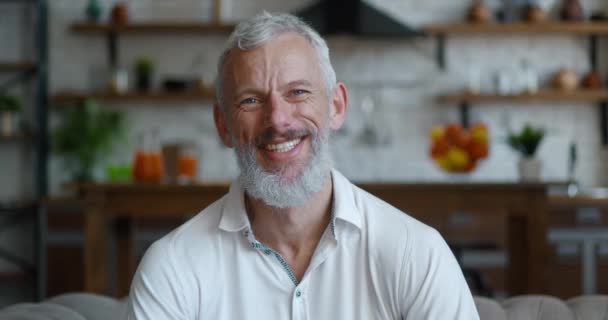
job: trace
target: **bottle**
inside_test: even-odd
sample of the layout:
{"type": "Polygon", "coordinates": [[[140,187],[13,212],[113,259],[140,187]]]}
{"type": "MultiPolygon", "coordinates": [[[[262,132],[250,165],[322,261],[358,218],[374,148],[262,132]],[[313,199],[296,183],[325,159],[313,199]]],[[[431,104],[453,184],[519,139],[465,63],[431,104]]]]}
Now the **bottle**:
{"type": "Polygon", "coordinates": [[[538,92],[539,82],[537,73],[528,61],[524,60],[522,64],[523,86],[524,92],[530,94],[534,94],[538,92]]]}

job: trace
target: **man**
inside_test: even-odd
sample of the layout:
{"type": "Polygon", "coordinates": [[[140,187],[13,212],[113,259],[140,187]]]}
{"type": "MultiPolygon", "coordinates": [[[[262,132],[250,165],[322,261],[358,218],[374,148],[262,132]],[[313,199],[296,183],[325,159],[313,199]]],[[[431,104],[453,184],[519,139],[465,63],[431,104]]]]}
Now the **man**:
{"type": "Polygon", "coordinates": [[[263,13],[238,25],[218,65],[217,102],[214,108],[215,123],[220,137],[226,146],[234,148],[240,169],[240,176],[231,186],[229,193],[183,225],[152,245],[143,259],[133,281],[128,309],[130,319],[449,319],[479,319],[472,297],[458,265],[446,244],[437,232],[353,185],[332,167],[328,141],[331,131],[339,129],[347,115],[348,96],[345,84],[337,83],[325,41],[308,26],[292,15],[263,13]]]}

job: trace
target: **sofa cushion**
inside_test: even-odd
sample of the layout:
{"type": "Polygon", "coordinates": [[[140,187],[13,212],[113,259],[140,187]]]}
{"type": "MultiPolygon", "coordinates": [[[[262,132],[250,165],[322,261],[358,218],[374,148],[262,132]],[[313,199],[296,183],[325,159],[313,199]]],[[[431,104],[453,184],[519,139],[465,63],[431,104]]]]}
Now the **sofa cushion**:
{"type": "Polygon", "coordinates": [[[474,299],[476,307],[480,316],[480,319],[505,320],[507,319],[505,311],[501,305],[494,300],[485,297],[475,296],[474,299]]]}
{"type": "Polygon", "coordinates": [[[508,299],[503,302],[503,306],[507,314],[507,319],[512,320],[576,320],[574,313],[570,309],[562,300],[550,296],[532,295],[525,295],[508,299]]]}
{"type": "Polygon", "coordinates": [[[604,320],[608,319],[608,296],[604,295],[589,295],[587,296],[581,296],[571,299],[566,302],[569,307],[576,315],[578,320],[604,320]]]}
{"type": "Polygon", "coordinates": [[[87,320],[96,320],[121,319],[124,315],[124,304],[118,300],[105,296],[87,293],[70,293],[68,294],[63,294],[46,300],[46,302],[64,306],[74,311],[79,314],[87,320]]]}
{"type": "Polygon", "coordinates": [[[0,320],[88,320],[76,312],[67,307],[51,303],[45,303],[23,303],[10,306],[0,310],[0,320]]]}

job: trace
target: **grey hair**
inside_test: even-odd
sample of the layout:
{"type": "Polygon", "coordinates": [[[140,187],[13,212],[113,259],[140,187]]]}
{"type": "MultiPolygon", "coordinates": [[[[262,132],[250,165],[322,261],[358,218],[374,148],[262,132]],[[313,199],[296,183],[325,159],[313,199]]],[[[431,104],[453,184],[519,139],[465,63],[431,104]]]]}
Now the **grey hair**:
{"type": "Polygon", "coordinates": [[[217,100],[222,110],[224,110],[223,103],[223,80],[224,76],[223,72],[224,66],[227,56],[232,49],[248,50],[256,48],[265,44],[271,40],[276,36],[288,32],[293,32],[302,36],[311,44],[317,53],[328,96],[332,99],[336,85],[336,75],[330,60],[329,51],[328,47],[324,39],[312,28],[302,20],[293,15],[285,13],[271,13],[264,11],[250,19],[239,23],[229,38],[227,44],[226,48],[220,56],[217,68],[216,93],[217,100]]]}

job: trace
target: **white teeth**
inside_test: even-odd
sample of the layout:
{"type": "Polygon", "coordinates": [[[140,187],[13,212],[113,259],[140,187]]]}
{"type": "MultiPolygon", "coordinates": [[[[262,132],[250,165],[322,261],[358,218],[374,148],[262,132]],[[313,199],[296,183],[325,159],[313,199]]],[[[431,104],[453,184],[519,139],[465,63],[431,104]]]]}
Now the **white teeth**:
{"type": "Polygon", "coordinates": [[[272,151],[277,152],[281,152],[281,153],[290,151],[291,150],[302,141],[301,137],[297,139],[285,142],[278,144],[269,144],[265,146],[266,149],[272,151]]]}

